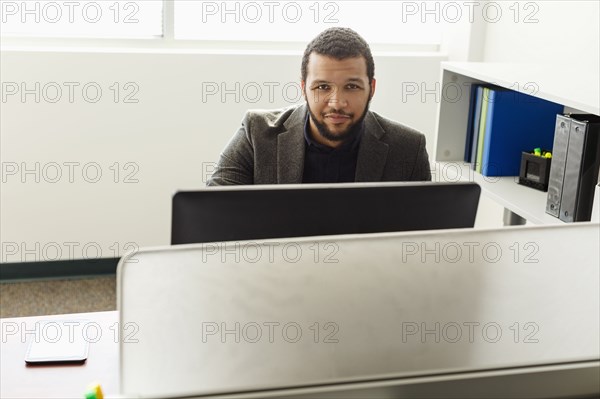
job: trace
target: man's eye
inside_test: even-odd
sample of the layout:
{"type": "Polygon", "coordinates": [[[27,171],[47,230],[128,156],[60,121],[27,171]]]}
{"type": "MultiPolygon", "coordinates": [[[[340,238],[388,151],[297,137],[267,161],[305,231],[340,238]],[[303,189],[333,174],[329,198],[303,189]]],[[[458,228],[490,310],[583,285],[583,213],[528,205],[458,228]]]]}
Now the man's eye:
{"type": "Polygon", "coordinates": [[[329,90],[330,88],[330,86],[325,84],[324,84],[317,86],[316,89],[321,90],[329,90]]]}
{"type": "Polygon", "coordinates": [[[358,85],[354,84],[351,84],[347,85],[347,88],[353,90],[359,89],[360,87],[358,85]]]}

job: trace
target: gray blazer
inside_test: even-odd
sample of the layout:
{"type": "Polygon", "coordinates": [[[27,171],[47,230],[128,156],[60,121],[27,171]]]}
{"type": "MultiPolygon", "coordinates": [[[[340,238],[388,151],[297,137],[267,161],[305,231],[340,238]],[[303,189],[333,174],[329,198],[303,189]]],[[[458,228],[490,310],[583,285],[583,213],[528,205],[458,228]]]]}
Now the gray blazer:
{"type": "MultiPolygon", "coordinates": [[[[207,183],[210,186],[221,185],[286,184],[302,183],[305,153],[304,125],[307,113],[306,104],[289,108],[276,110],[256,110],[248,111],[243,120],[242,125],[222,153],[215,171],[207,183]]],[[[417,131],[385,118],[373,112],[369,111],[365,118],[365,133],[360,141],[355,178],[355,182],[401,181],[416,181],[431,180],[430,166],[425,146],[425,136],[417,131]]]]}

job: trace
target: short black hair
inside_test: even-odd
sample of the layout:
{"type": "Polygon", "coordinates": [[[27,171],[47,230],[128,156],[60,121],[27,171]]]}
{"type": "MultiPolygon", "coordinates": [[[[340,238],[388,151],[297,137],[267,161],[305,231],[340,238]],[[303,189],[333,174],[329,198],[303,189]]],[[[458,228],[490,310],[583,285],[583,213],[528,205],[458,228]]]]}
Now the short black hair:
{"type": "Polygon", "coordinates": [[[369,45],[360,35],[350,28],[336,27],[332,27],[322,32],[309,43],[306,48],[302,59],[301,70],[301,77],[302,81],[306,81],[308,64],[309,58],[312,53],[328,56],[338,60],[363,56],[366,61],[368,81],[372,82],[374,75],[374,62],[369,45]]]}

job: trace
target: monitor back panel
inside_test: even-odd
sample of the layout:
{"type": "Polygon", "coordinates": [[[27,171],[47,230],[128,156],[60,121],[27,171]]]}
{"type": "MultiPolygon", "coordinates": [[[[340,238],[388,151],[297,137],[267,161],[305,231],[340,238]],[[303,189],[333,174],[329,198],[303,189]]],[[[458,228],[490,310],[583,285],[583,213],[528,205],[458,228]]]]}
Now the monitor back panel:
{"type": "MultiPolygon", "coordinates": [[[[121,259],[118,269],[118,304],[122,334],[120,342],[120,382],[123,395],[183,395],[313,386],[362,381],[457,375],[463,373],[599,360],[599,270],[598,223],[545,227],[519,227],[490,230],[467,229],[271,240],[256,242],[207,243],[144,250],[121,259]]],[[[558,379],[553,380],[529,379],[547,390],[558,379]]],[[[574,379],[558,383],[564,390],[574,379]]],[[[590,387],[579,384],[580,394],[590,387]]]]}
{"type": "Polygon", "coordinates": [[[192,192],[178,192],[173,199],[172,228],[171,244],[178,244],[291,237],[439,229],[473,227],[481,188],[475,183],[418,183],[378,183],[313,185],[214,187],[192,192]]]}

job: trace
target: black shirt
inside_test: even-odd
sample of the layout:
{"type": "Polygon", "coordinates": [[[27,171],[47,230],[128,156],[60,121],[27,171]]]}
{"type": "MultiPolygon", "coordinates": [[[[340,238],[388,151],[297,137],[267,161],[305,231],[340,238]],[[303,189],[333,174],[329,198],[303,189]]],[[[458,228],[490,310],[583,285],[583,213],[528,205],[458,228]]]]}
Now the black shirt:
{"type": "Polygon", "coordinates": [[[336,148],[331,148],[316,142],[311,138],[310,133],[309,116],[307,115],[304,131],[306,145],[303,178],[303,183],[322,183],[355,182],[355,176],[359,145],[364,129],[364,123],[361,124],[359,132],[349,141],[336,148]]]}

